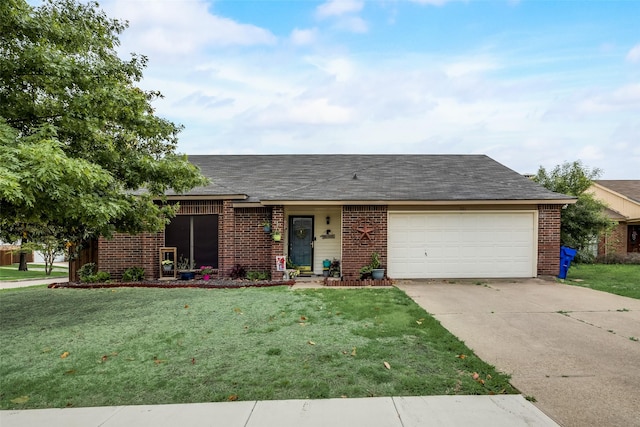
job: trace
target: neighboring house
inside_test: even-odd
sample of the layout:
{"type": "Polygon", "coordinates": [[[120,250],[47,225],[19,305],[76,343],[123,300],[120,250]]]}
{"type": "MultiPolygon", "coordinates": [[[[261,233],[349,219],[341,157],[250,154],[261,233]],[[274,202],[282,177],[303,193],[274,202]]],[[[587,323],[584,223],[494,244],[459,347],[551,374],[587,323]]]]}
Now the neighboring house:
{"type": "Polygon", "coordinates": [[[614,229],[601,238],[598,247],[598,255],[605,255],[613,253],[622,254],[636,252],[640,252],[640,180],[595,180],[589,191],[593,193],[596,198],[608,205],[607,216],[617,223],[614,229]]]}
{"type": "Polygon", "coordinates": [[[560,212],[563,205],[575,202],[574,198],[552,192],[484,155],[194,155],[189,158],[212,183],[182,195],[168,194],[168,201],[181,203],[179,212],[163,232],[131,236],[117,233],[112,240],[100,239],[91,246],[92,256],[100,268],[118,279],[126,267],[143,266],[149,278],[160,276],[160,247],[177,247],[178,255],[195,261],[196,266],[211,265],[219,277],[227,277],[238,263],[248,271],[269,271],[275,279],[283,276],[276,268],[276,256],[286,256],[305,272],[321,275],[323,259],[341,260],[342,275],[347,278],[358,278],[360,268],[368,263],[372,252],[378,252],[390,278],[473,278],[528,277],[559,274],[560,212]],[[282,240],[276,241],[262,229],[263,221],[270,221],[273,230],[282,232],[282,240]]]}

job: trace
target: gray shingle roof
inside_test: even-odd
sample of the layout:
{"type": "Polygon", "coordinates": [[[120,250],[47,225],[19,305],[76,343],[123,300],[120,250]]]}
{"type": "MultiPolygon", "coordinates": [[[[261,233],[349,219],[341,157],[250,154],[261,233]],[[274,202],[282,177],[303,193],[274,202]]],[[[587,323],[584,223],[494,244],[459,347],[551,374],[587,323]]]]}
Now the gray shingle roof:
{"type": "Polygon", "coordinates": [[[476,201],[541,200],[558,203],[572,198],[548,190],[527,178],[484,155],[191,155],[188,159],[200,168],[202,173],[213,181],[210,185],[194,189],[186,195],[193,196],[216,196],[234,194],[246,194],[248,202],[289,201],[452,201],[476,201]]]}
{"type": "Polygon", "coordinates": [[[635,201],[636,202],[640,203],[640,180],[596,180],[595,182],[600,185],[604,187],[614,191],[627,197],[635,201]]]}

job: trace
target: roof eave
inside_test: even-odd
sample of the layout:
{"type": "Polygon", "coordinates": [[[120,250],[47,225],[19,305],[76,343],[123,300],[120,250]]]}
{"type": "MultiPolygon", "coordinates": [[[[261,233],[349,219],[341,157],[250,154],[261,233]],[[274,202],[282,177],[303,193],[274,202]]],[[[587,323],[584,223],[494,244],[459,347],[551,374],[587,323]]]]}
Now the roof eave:
{"type": "MultiPolygon", "coordinates": [[[[501,205],[521,205],[544,204],[564,205],[576,203],[577,199],[534,199],[512,200],[490,200],[485,200],[263,200],[258,203],[263,206],[286,205],[290,206],[313,205],[390,205],[394,206],[403,205],[421,205],[428,206],[459,205],[484,205],[488,204],[501,205]]],[[[247,204],[240,203],[243,207],[247,204]]]]}
{"type": "Polygon", "coordinates": [[[170,201],[174,201],[189,200],[189,201],[194,200],[245,200],[249,197],[244,194],[236,194],[214,195],[194,195],[191,194],[187,195],[169,195],[165,198],[170,201]]]}

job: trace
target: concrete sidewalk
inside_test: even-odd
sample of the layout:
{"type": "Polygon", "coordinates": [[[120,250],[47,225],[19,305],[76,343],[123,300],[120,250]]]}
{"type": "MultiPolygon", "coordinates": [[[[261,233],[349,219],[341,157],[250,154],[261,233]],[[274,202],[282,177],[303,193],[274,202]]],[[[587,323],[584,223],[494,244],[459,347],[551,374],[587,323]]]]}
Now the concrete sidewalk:
{"type": "Polygon", "coordinates": [[[35,426],[60,427],[123,427],[136,426],[171,427],[180,425],[192,427],[202,426],[239,427],[420,427],[430,426],[445,427],[472,426],[481,427],[558,426],[550,418],[519,395],[502,395],[498,396],[459,396],[393,397],[342,399],[231,402],[141,406],[132,406],[0,411],[0,426],[5,427],[31,427],[35,426]]]}
{"type": "Polygon", "coordinates": [[[424,281],[401,281],[397,285],[438,320],[449,331],[463,341],[483,360],[512,375],[511,383],[524,395],[531,396],[538,401],[534,404],[565,427],[600,426],[640,426],[640,300],[615,295],[590,289],[537,279],[525,280],[487,280],[479,285],[474,282],[440,283],[424,281]]]}
{"type": "Polygon", "coordinates": [[[27,280],[5,281],[0,281],[0,290],[5,289],[21,288],[26,287],[42,285],[47,285],[53,283],[61,283],[68,282],[68,277],[59,277],[57,278],[50,278],[27,280]]]}

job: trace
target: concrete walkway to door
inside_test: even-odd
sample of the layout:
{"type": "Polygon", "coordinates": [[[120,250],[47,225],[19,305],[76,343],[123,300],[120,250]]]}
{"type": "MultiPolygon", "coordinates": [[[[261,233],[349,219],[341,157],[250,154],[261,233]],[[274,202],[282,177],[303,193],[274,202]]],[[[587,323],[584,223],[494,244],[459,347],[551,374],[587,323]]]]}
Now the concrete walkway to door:
{"type": "Polygon", "coordinates": [[[396,285],[438,319],[444,327],[466,343],[483,360],[512,375],[512,383],[523,395],[534,397],[539,408],[562,426],[640,426],[640,304],[639,300],[539,279],[513,281],[499,280],[468,281],[455,283],[427,281],[400,281],[396,285]]]}

